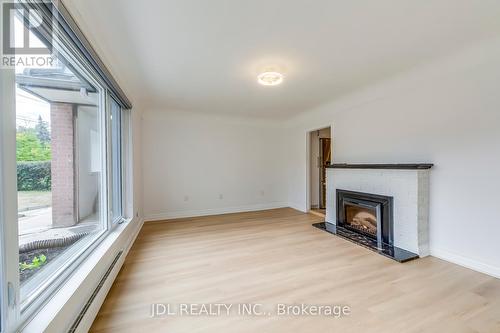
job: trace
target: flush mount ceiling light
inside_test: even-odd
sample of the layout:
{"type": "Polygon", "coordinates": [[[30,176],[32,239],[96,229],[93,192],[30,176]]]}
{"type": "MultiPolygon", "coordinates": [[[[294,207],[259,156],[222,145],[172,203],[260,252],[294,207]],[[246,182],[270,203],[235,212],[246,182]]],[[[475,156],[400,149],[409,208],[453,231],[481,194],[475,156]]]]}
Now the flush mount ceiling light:
{"type": "Polygon", "coordinates": [[[266,86],[273,86],[281,84],[283,81],[284,77],[282,73],[272,71],[268,71],[260,74],[259,74],[257,78],[259,83],[266,86]]]}

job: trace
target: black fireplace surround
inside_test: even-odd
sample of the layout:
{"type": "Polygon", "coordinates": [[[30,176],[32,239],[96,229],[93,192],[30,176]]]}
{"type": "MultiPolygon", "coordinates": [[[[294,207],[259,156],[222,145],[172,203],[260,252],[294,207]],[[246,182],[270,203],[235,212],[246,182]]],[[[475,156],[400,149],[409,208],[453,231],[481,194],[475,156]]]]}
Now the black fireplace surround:
{"type": "Polygon", "coordinates": [[[348,240],[399,262],[404,262],[418,258],[418,254],[394,246],[394,235],[393,198],[388,196],[337,189],[336,192],[336,224],[326,222],[316,223],[312,226],[348,240]]]}
{"type": "Polygon", "coordinates": [[[372,238],[376,240],[380,249],[382,244],[393,245],[393,198],[388,196],[337,189],[336,192],[336,197],[337,203],[336,207],[337,225],[372,238]],[[349,206],[364,208],[376,212],[376,233],[374,234],[359,228],[355,228],[347,222],[346,215],[349,206]]]}

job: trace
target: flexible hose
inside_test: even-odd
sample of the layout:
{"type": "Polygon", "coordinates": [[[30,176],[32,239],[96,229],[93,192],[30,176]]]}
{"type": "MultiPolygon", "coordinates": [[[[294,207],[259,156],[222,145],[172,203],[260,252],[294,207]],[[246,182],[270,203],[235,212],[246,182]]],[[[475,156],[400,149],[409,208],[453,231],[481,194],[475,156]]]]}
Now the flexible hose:
{"type": "Polygon", "coordinates": [[[81,233],[66,237],[53,239],[39,240],[34,241],[24,244],[20,245],[19,249],[19,253],[24,253],[28,252],[42,249],[46,249],[58,247],[65,247],[70,245],[81,239],[89,234],[89,232],[81,233]]]}

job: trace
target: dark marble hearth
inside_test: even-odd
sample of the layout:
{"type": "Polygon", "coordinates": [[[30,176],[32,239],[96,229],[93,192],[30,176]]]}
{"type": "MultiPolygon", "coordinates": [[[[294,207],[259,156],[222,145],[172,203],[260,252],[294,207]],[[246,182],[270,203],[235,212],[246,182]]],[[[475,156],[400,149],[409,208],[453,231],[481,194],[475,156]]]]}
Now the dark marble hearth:
{"type": "Polygon", "coordinates": [[[377,241],[369,237],[360,234],[342,227],[335,225],[331,223],[324,222],[312,224],[317,228],[338,236],[346,239],[371,250],[401,263],[409,261],[420,257],[416,254],[397,247],[391,246],[384,244],[382,249],[377,249],[377,241]]]}

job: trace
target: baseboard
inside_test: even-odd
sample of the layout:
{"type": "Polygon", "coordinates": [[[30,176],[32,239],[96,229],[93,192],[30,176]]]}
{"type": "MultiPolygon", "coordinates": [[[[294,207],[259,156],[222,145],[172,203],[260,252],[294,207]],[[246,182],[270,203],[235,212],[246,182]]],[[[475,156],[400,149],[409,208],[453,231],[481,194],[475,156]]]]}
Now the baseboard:
{"type": "Polygon", "coordinates": [[[467,257],[465,257],[449,251],[437,248],[431,248],[430,255],[438,258],[479,272],[498,278],[500,278],[500,267],[493,266],[467,257]]]}
{"type": "Polygon", "coordinates": [[[199,210],[194,210],[178,211],[155,214],[146,215],[144,219],[147,224],[147,222],[182,218],[197,217],[204,216],[234,213],[246,212],[263,210],[272,209],[283,208],[288,207],[288,203],[284,202],[271,202],[273,203],[257,204],[251,205],[230,207],[199,210]]]}
{"type": "Polygon", "coordinates": [[[299,203],[289,202],[288,205],[288,207],[292,208],[299,211],[306,213],[307,211],[307,210],[303,204],[299,203]]]}
{"type": "Polygon", "coordinates": [[[125,260],[129,252],[140,232],[144,223],[144,219],[140,218],[137,222],[138,226],[136,228],[128,238],[121,257],[114,267],[112,272],[108,278],[97,296],[92,303],[92,304],[83,318],[75,333],[86,332],[89,330],[99,311],[108,293],[124,263],[125,260]]]}

